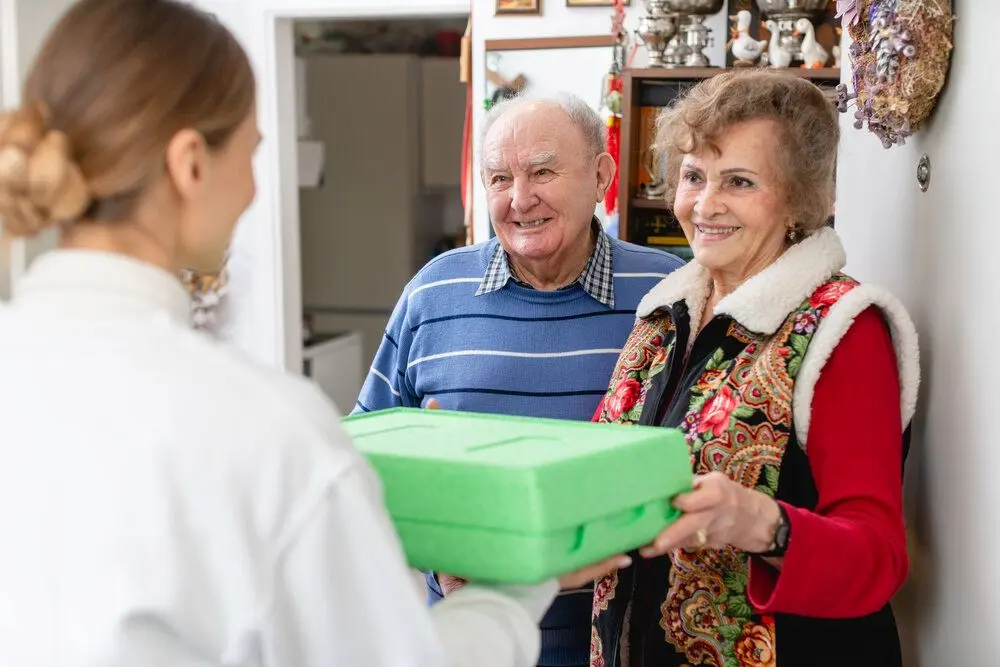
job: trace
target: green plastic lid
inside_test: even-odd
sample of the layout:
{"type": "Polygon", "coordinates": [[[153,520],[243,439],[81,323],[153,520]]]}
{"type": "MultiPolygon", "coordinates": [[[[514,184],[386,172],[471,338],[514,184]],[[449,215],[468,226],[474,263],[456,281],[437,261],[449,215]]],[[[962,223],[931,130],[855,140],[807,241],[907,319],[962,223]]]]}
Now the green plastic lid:
{"type": "Polygon", "coordinates": [[[693,473],[688,448],[681,433],[673,429],[405,408],[399,408],[348,417],[343,422],[359,450],[369,459],[383,482],[387,507],[394,520],[425,522],[509,532],[542,534],[607,517],[689,490],[693,473]]]}

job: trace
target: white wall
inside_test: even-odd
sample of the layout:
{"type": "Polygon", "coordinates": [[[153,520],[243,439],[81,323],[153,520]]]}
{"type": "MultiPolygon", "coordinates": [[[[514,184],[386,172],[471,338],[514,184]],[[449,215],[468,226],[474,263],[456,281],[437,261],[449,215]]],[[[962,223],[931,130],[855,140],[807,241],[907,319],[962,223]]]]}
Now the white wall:
{"type": "MultiPolygon", "coordinates": [[[[578,36],[609,34],[611,27],[611,7],[567,7],[564,0],[542,0],[540,16],[508,15],[494,16],[492,0],[475,0],[473,15],[473,128],[480,127],[486,113],[482,103],[487,96],[484,69],[485,41],[495,39],[578,36]]],[[[727,19],[724,11],[706,19],[706,25],[713,29],[714,44],[705,51],[713,65],[725,65],[725,44],[728,38],[727,19]]],[[[489,238],[489,223],[483,186],[478,176],[478,156],[476,156],[474,186],[474,240],[478,242],[489,238]]],[[[645,1],[633,0],[626,9],[626,29],[633,33],[641,16],[645,15],[645,1]]],[[[552,73],[544,60],[539,60],[535,70],[544,80],[560,76],[560,72],[552,73]]],[[[643,67],[646,61],[644,48],[640,50],[633,62],[633,67],[643,67]]],[[[610,58],[595,75],[598,82],[611,64],[610,58]]],[[[560,60],[553,58],[551,68],[561,68],[560,60]]]]}
{"type": "Polygon", "coordinates": [[[885,151],[874,136],[851,128],[851,113],[842,118],[843,138],[838,175],[837,224],[848,248],[849,270],[858,277],[886,285],[906,302],[921,334],[924,381],[906,482],[908,509],[917,538],[912,583],[897,605],[916,655],[910,664],[925,667],[952,665],[986,666],[1000,664],[1000,611],[1000,572],[996,565],[1000,548],[1000,485],[997,480],[996,361],[995,341],[1000,324],[996,271],[1000,234],[996,205],[1000,102],[990,52],[995,40],[992,4],[966,2],[957,21],[950,80],[932,123],[907,145],[885,151]],[[933,161],[930,189],[922,194],[915,184],[916,163],[923,152],[933,161]]]}

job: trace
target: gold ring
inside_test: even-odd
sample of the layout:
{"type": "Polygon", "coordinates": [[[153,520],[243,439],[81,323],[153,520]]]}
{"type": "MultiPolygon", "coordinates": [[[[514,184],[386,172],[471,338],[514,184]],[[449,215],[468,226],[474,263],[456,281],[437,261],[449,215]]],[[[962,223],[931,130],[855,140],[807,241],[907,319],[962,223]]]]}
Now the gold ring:
{"type": "Polygon", "coordinates": [[[708,541],[708,537],[707,532],[703,529],[699,529],[696,533],[696,538],[699,546],[704,547],[708,541]]]}

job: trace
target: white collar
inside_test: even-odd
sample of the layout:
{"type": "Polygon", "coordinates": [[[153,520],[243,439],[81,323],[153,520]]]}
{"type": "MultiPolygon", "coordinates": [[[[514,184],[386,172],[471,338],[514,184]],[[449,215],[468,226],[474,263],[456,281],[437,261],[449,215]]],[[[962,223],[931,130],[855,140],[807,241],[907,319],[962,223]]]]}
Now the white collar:
{"type": "MultiPolygon", "coordinates": [[[[759,273],[750,278],[719,302],[714,311],[714,315],[728,315],[750,331],[766,335],[775,333],[791,312],[833,275],[846,265],[846,254],[838,235],[833,229],[823,228],[789,248],[774,262],[759,273]]],[[[669,274],[644,297],[637,308],[637,316],[641,318],[648,316],[656,310],[684,300],[689,311],[692,322],[700,322],[709,294],[711,283],[707,269],[695,260],[669,274]]]]}
{"type": "Polygon", "coordinates": [[[15,289],[15,302],[30,302],[61,298],[71,299],[74,305],[101,304],[124,312],[166,312],[172,319],[186,326],[191,322],[190,296],[177,277],[149,263],[116,253],[76,249],[61,249],[48,252],[37,259],[15,289]]]}

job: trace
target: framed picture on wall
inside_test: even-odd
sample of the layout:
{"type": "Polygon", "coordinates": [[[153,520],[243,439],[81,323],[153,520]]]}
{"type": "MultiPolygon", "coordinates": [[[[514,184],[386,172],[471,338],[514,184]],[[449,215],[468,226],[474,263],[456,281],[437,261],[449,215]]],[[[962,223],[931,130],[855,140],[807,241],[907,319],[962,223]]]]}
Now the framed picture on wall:
{"type": "MultiPolygon", "coordinates": [[[[614,5],[613,0],[566,0],[566,7],[611,7],[614,5]]],[[[629,6],[631,0],[623,0],[623,6],[629,6]]]]}
{"type": "Polygon", "coordinates": [[[540,4],[541,0],[496,0],[495,11],[495,15],[531,15],[540,13],[540,4]]]}

